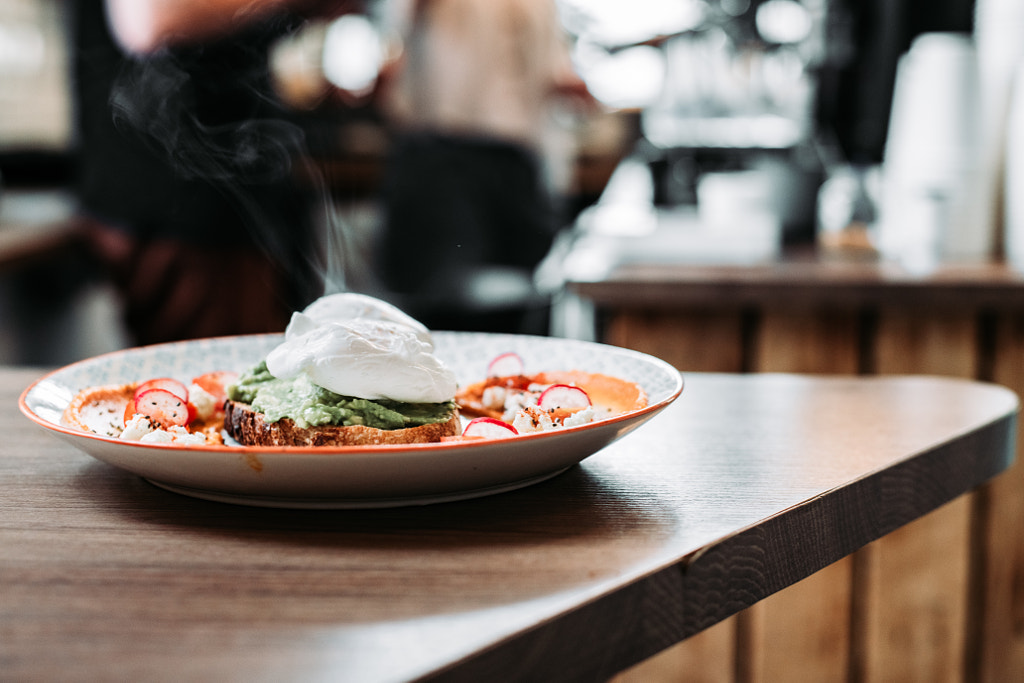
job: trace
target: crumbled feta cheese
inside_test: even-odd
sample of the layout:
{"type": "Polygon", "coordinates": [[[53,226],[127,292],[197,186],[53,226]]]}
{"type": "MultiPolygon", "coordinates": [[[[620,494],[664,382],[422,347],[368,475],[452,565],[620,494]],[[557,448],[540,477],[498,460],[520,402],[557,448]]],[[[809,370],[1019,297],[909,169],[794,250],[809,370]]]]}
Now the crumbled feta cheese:
{"type": "Polygon", "coordinates": [[[591,423],[595,418],[595,411],[591,406],[577,411],[565,418],[562,422],[563,426],[569,427],[591,423]]]}
{"type": "Polygon", "coordinates": [[[529,392],[514,390],[506,393],[504,404],[504,409],[503,420],[507,422],[512,421],[519,412],[524,409],[531,406],[535,406],[537,401],[537,396],[529,392]]]}
{"type": "Polygon", "coordinates": [[[201,445],[207,443],[207,437],[201,433],[191,433],[183,426],[173,426],[167,429],[157,428],[147,416],[137,413],[126,425],[119,438],[126,440],[137,441],[144,443],[172,443],[184,445],[201,445]]]}
{"type": "Polygon", "coordinates": [[[167,431],[171,434],[173,442],[188,445],[198,445],[205,444],[207,440],[204,434],[200,433],[190,433],[185,427],[179,426],[171,426],[167,431]]]}
{"type": "Polygon", "coordinates": [[[140,413],[136,413],[126,425],[119,436],[119,438],[125,440],[138,441],[148,434],[154,431],[154,427],[152,421],[146,416],[140,413]]]}
{"type": "Polygon", "coordinates": [[[160,443],[165,444],[174,442],[174,436],[166,430],[160,429],[156,429],[146,434],[139,439],[140,442],[145,443],[160,443]]]}
{"type": "Polygon", "coordinates": [[[513,426],[520,434],[550,430],[554,428],[555,426],[550,415],[545,411],[536,406],[526,406],[517,413],[513,421],[513,426]]]}
{"type": "Polygon", "coordinates": [[[194,383],[189,388],[188,392],[189,401],[195,408],[197,417],[202,420],[207,420],[212,416],[218,407],[216,398],[199,385],[194,383]]]}
{"type": "Polygon", "coordinates": [[[184,445],[201,445],[207,442],[205,435],[198,433],[190,433],[186,428],[179,426],[173,426],[167,429],[157,429],[146,434],[139,440],[144,443],[172,443],[184,445]]]}
{"type": "Polygon", "coordinates": [[[481,399],[484,406],[489,409],[498,409],[504,407],[506,396],[506,388],[499,385],[485,387],[481,399]]]}

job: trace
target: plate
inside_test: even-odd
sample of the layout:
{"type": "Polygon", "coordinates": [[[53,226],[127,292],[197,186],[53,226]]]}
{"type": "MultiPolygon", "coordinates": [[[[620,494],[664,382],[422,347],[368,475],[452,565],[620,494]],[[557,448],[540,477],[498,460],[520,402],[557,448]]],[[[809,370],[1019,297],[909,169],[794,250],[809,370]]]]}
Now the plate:
{"type": "Polygon", "coordinates": [[[151,377],[170,376],[185,380],[211,370],[242,371],[255,364],[282,340],[283,335],[255,335],[206,339],[125,349],[72,364],[47,375],[28,387],[20,398],[20,408],[28,418],[98,460],[133,473],[163,488],[198,498],[249,505],[296,508],[348,508],[417,505],[472,498],[521,488],[557,475],[647,422],[679,396],[684,386],[680,372],[662,360],[637,352],[598,343],[549,337],[486,333],[434,332],[436,353],[453,369],[461,385],[481,380],[492,357],[511,350],[521,355],[527,372],[574,369],[611,375],[638,383],[648,394],[648,407],[585,425],[495,440],[402,445],[336,447],[332,448],[201,446],[182,447],[169,444],[142,444],[89,434],[60,425],[60,415],[75,393],[88,386],[134,382],[151,377]]]}

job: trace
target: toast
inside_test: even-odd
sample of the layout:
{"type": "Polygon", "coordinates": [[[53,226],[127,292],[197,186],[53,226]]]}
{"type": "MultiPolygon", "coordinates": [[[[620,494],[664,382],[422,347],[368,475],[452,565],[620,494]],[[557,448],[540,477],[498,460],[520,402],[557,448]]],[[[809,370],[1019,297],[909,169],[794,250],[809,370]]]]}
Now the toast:
{"type": "Polygon", "coordinates": [[[225,405],[225,416],[224,427],[227,433],[239,443],[246,446],[290,446],[317,447],[358,446],[439,442],[444,438],[457,435],[462,431],[458,410],[453,410],[450,419],[446,421],[399,429],[382,429],[360,425],[345,426],[323,425],[301,428],[290,418],[283,418],[273,423],[266,421],[265,416],[248,404],[229,400],[225,405]]]}

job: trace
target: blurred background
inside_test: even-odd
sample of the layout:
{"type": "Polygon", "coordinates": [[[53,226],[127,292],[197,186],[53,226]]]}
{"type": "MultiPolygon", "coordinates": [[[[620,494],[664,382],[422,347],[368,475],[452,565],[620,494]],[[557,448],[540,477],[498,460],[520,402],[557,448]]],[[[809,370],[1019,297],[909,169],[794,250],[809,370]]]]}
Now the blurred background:
{"type": "MultiPolygon", "coordinates": [[[[415,42],[406,3],[378,0],[339,17],[307,19],[266,48],[271,79],[287,120],[305,140],[291,174],[319,200],[311,209],[318,232],[317,273],[325,289],[349,288],[394,298],[434,326],[560,332],[551,303],[563,278],[598,275],[628,243],[674,261],[748,263],[806,250],[892,260],[923,271],[949,259],[1017,259],[1016,212],[1006,188],[1015,182],[1014,125],[1024,109],[1013,102],[1023,12],[1012,2],[959,0],[559,0],[553,5],[571,76],[558,81],[563,97],[525,103],[509,90],[494,94],[503,112],[524,105],[544,118],[525,144],[535,156],[553,224],[551,237],[522,237],[502,249],[532,246],[516,261],[443,264],[461,274],[429,298],[385,281],[389,267],[405,273],[417,263],[382,263],[381,241],[403,210],[427,218],[427,209],[403,204],[403,197],[449,193],[422,165],[427,151],[411,133],[450,115],[444,106],[459,99],[460,62],[487,63],[488,44],[467,45],[461,53],[444,38],[415,42]],[[453,53],[440,73],[415,69],[446,49],[453,53]],[[512,308],[518,317],[492,315],[512,308]]],[[[59,364],[139,342],[124,320],[122,298],[101,266],[81,246],[79,175],[86,143],[76,109],[74,4],[63,0],[0,0],[0,362],[59,364]]],[[[473,131],[472,150],[486,136],[473,131]]],[[[467,236],[455,236],[460,255],[467,236]]]]}

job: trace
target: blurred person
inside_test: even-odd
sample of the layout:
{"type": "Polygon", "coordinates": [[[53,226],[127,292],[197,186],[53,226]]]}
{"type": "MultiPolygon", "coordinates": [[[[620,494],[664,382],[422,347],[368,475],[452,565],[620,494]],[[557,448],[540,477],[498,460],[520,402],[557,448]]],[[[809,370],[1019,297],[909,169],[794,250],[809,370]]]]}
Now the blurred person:
{"type": "Polygon", "coordinates": [[[546,324],[543,300],[531,295],[531,273],[548,252],[560,225],[553,199],[548,150],[555,104],[566,98],[592,103],[583,83],[572,68],[567,41],[553,0],[408,0],[391,6],[406,49],[396,66],[387,75],[381,106],[397,132],[382,191],[383,225],[376,256],[382,284],[413,314],[433,328],[544,333],[546,324]]]}
{"type": "Polygon", "coordinates": [[[352,3],[306,0],[80,0],[73,4],[76,105],[79,138],[77,188],[86,242],[107,268],[121,295],[127,331],[140,344],[198,337],[283,330],[290,314],[321,293],[314,260],[314,234],[311,191],[297,183],[291,167],[303,137],[273,93],[268,61],[271,43],[301,25],[304,11],[345,12],[352,3]]]}

